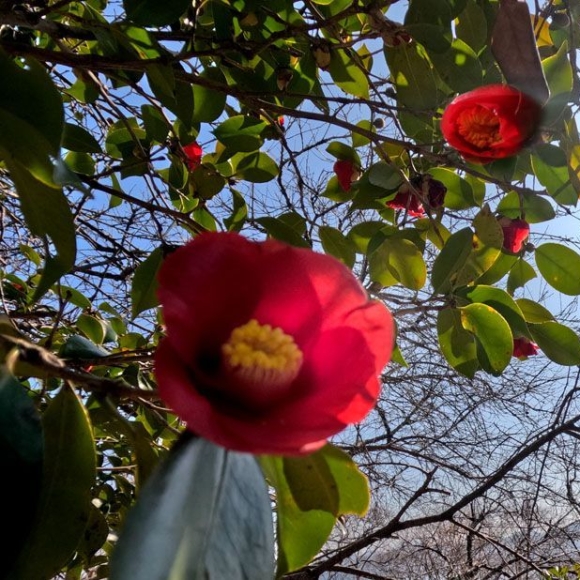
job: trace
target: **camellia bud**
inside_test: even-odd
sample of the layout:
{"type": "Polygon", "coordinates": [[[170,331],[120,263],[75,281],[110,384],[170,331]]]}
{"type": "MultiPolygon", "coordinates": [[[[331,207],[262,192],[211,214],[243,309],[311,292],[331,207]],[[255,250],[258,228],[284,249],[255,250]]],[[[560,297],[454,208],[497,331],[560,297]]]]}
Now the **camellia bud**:
{"type": "Polygon", "coordinates": [[[349,191],[351,187],[352,182],[357,180],[361,174],[359,169],[352,160],[343,159],[336,161],[333,168],[341,188],[345,191],[349,191]]]}
{"type": "Polygon", "coordinates": [[[185,154],[186,158],[185,162],[189,171],[192,172],[200,166],[203,153],[201,146],[197,142],[193,142],[183,146],[183,150],[185,154]]]}
{"type": "Polygon", "coordinates": [[[538,345],[534,343],[525,337],[514,338],[513,345],[513,356],[521,360],[525,359],[530,356],[537,355],[539,351],[538,345]]]}
{"type": "Polygon", "coordinates": [[[502,228],[504,238],[503,243],[503,248],[506,252],[514,254],[519,254],[529,236],[530,230],[529,224],[524,219],[512,219],[504,216],[497,219],[502,228]]]}

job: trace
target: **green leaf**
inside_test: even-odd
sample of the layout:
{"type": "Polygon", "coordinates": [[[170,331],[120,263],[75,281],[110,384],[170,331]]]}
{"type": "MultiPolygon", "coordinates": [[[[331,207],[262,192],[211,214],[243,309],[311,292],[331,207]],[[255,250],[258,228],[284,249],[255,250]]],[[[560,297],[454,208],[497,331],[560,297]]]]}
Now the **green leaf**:
{"type": "Polygon", "coordinates": [[[72,214],[65,196],[60,188],[51,187],[39,181],[22,166],[18,163],[12,163],[10,167],[11,177],[15,184],[20,198],[21,208],[28,226],[33,234],[43,238],[47,236],[51,239],[57,251],[57,256],[47,255],[45,268],[35,291],[34,300],[43,295],[55,281],[70,270],[74,264],[76,255],[76,245],[75,228],[72,214]]]}
{"type": "Polygon", "coordinates": [[[295,502],[301,511],[306,511],[317,509],[332,513],[334,516],[338,515],[339,495],[336,482],[324,457],[317,453],[301,457],[283,457],[283,472],[295,502]]]}
{"type": "Polygon", "coordinates": [[[497,212],[512,219],[519,218],[524,215],[527,223],[538,223],[551,220],[556,215],[551,203],[545,197],[531,193],[520,196],[514,190],[505,195],[498,205],[497,212]]]}
{"type": "Polygon", "coordinates": [[[86,411],[80,400],[70,387],[65,386],[50,404],[42,419],[45,444],[44,467],[41,494],[33,532],[29,537],[10,578],[15,580],[24,578],[45,579],[52,578],[69,560],[83,536],[91,511],[91,489],[96,477],[96,458],[92,432],[86,411]]]}
{"type": "Polygon", "coordinates": [[[434,168],[429,170],[429,174],[434,178],[442,182],[447,188],[447,192],[445,196],[445,207],[451,209],[457,210],[475,207],[481,204],[482,199],[476,199],[474,192],[469,182],[465,179],[461,177],[455,172],[445,168],[434,168]]]}
{"type": "Polygon", "coordinates": [[[478,278],[478,284],[484,284],[489,285],[494,284],[500,280],[515,267],[517,266],[518,256],[502,252],[490,268],[478,278]]]}
{"type": "Polygon", "coordinates": [[[334,47],[331,51],[331,62],[328,71],[336,85],[345,92],[359,98],[368,99],[369,95],[369,88],[368,77],[355,53],[350,49],[338,48],[334,47]]]}
{"type": "Polygon", "coordinates": [[[100,358],[109,354],[106,350],[98,346],[86,338],[76,334],[75,336],[69,337],[60,349],[59,353],[60,357],[76,360],[100,358]]]}
{"type": "Polygon", "coordinates": [[[531,156],[532,169],[539,181],[546,189],[552,198],[559,203],[566,205],[576,205],[578,198],[578,194],[571,183],[568,165],[568,161],[565,154],[560,148],[550,144],[542,144],[535,147],[535,154],[531,156]]]}
{"type": "Polygon", "coordinates": [[[564,294],[573,296],[580,295],[580,256],[570,248],[556,243],[546,243],[536,248],[535,253],[536,264],[541,274],[548,284],[560,292],[564,294]]]}
{"type": "Polygon", "coordinates": [[[142,580],[157,580],[164,577],[173,580],[205,580],[209,578],[270,579],[274,574],[274,556],[271,506],[263,477],[254,457],[250,455],[232,452],[199,438],[189,438],[179,443],[146,483],[136,504],[128,517],[112,558],[110,578],[116,580],[135,578],[142,580]]]}
{"type": "Polygon", "coordinates": [[[425,285],[427,272],[425,263],[420,250],[414,243],[407,239],[396,237],[390,237],[369,255],[369,267],[371,279],[385,286],[389,286],[400,283],[404,286],[413,290],[419,290],[425,285]]]}
{"type": "Polygon", "coordinates": [[[522,258],[519,258],[515,264],[511,268],[507,283],[508,292],[512,294],[519,288],[525,286],[525,284],[537,276],[536,272],[531,265],[522,258]]]}
{"type": "Polygon", "coordinates": [[[264,183],[272,180],[279,174],[279,169],[276,163],[268,154],[261,152],[257,152],[242,157],[235,165],[235,177],[254,183],[264,183]]]}
{"type": "Polygon", "coordinates": [[[361,222],[353,226],[347,234],[347,238],[352,242],[356,252],[361,254],[366,255],[370,240],[383,228],[385,224],[379,221],[364,221],[366,222],[361,222]]]}
{"type": "Polygon", "coordinates": [[[133,279],[131,291],[132,313],[133,318],[137,317],[140,313],[146,310],[157,306],[159,302],[156,294],[158,285],[157,279],[157,275],[163,261],[163,253],[161,248],[156,248],[136,269],[133,279]]]}
{"type": "Polygon", "coordinates": [[[469,228],[465,228],[451,235],[435,260],[431,278],[431,282],[435,293],[447,293],[455,284],[458,272],[463,268],[472,251],[473,237],[473,231],[469,228]]]}
{"type": "Polygon", "coordinates": [[[232,202],[233,206],[231,215],[227,218],[224,219],[224,224],[228,231],[240,231],[247,217],[248,213],[247,206],[244,198],[240,192],[230,187],[230,191],[232,195],[232,202]]]}
{"type": "Polygon", "coordinates": [[[230,149],[234,152],[252,152],[258,150],[261,146],[263,142],[261,135],[263,131],[269,124],[256,118],[243,115],[238,115],[229,118],[218,126],[213,132],[215,136],[226,148],[230,149]]]}
{"type": "Polygon", "coordinates": [[[356,260],[355,250],[351,241],[338,229],[328,226],[319,226],[319,236],[325,253],[332,255],[344,263],[348,267],[352,269],[356,260]]]}
{"type": "Polygon", "coordinates": [[[485,304],[472,304],[459,308],[463,327],[474,335],[477,341],[477,347],[478,360],[485,371],[497,376],[505,369],[510,362],[513,350],[513,336],[507,321],[493,308],[485,304]]]}
{"type": "MultiPolygon", "coordinates": [[[[198,84],[193,84],[194,104],[193,121],[197,123],[207,123],[215,121],[223,112],[226,104],[226,93],[207,88],[198,84]]],[[[200,76],[203,79],[207,79],[217,83],[226,84],[226,81],[221,71],[215,67],[204,69],[200,76]]]]}
{"type": "Polygon", "coordinates": [[[419,44],[413,43],[386,50],[386,59],[396,91],[398,104],[418,111],[434,109],[439,105],[440,97],[436,77],[431,63],[419,44]]]}
{"type": "Polygon", "coordinates": [[[102,344],[106,336],[107,328],[103,320],[91,315],[81,314],[78,318],[76,324],[77,328],[89,339],[94,343],[98,344],[102,344]]]}
{"type": "Polygon", "coordinates": [[[568,42],[564,41],[559,48],[557,53],[543,60],[542,63],[550,91],[551,97],[564,93],[569,93],[573,87],[573,71],[570,63],[568,42]]]}
{"type": "Polygon", "coordinates": [[[477,358],[477,351],[475,338],[471,333],[464,329],[461,320],[461,314],[459,310],[454,308],[440,310],[437,320],[437,327],[439,344],[441,351],[450,366],[460,373],[467,377],[472,379],[479,368],[479,364],[477,358]]]}
{"type": "Polygon", "coordinates": [[[474,0],[467,0],[465,7],[459,16],[455,25],[455,31],[458,38],[462,40],[477,52],[485,46],[487,41],[487,25],[484,12],[477,4],[474,0]]]}
{"type": "Polygon", "coordinates": [[[523,315],[526,322],[536,324],[555,320],[554,317],[545,307],[538,303],[529,299],[521,298],[516,300],[516,301],[523,315]]]}
{"type": "Polygon", "coordinates": [[[483,81],[483,69],[477,55],[471,47],[460,39],[455,39],[448,50],[443,53],[435,52],[431,52],[430,57],[434,65],[437,72],[443,81],[454,91],[460,93],[466,92],[482,85],[483,81]]]}
{"type": "Polygon", "coordinates": [[[141,115],[147,138],[150,141],[155,141],[159,143],[164,143],[167,137],[169,130],[169,126],[167,121],[157,107],[146,104],[141,106],[141,115]]]}
{"type": "Polygon", "coordinates": [[[123,5],[128,19],[139,25],[155,27],[169,25],[178,20],[186,11],[190,4],[190,0],[173,0],[161,3],[157,0],[123,0],[123,5]]]}
{"type": "Polygon", "coordinates": [[[61,97],[50,76],[42,66],[32,59],[14,59],[0,49],[0,78],[10,80],[0,83],[0,159],[6,160],[9,165],[20,164],[26,167],[36,180],[48,185],[53,185],[51,156],[56,157],[59,152],[64,118],[61,97]],[[21,62],[26,66],[19,66],[17,62],[21,62]]]}
{"type": "Polygon", "coordinates": [[[384,189],[386,195],[388,191],[395,191],[403,182],[401,171],[395,166],[382,161],[381,161],[369,167],[368,174],[368,179],[371,184],[377,187],[384,189]]]}
{"type": "Polygon", "coordinates": [[[273,238],[290,244],[299,247],[311,248],[310,244],[305,240],[299,232],[279,218],[263,217],[257,219],[256,222],[263,226],[268,234],[273,238]]]}
{"type": "Polygon", "coordinates": [[[561,365],[570,366],[574,366],[580,364],[580,340],[575,332],[568,327],[553,321],[549,321],[541,324],[530,324],[529,329],[534,340],[549,359],[561,365]]]}
{"type": "Polygon", "coordinates": [[[64,161],[69,169],[73,172],[77,174],[91,176],[95,174],[95,161],[88,153],[79,153],[74,151],[70,151],[64,156],[64,161]]]}
{"type": "Polygon", "coordinates": [[[288,572],[297,569],[310,562],[327,540],[334,526],[336,518],[332,513],[326,511],[314,509],[306,511],[302,511],[297,504],[284,474],[283,458],[272,456],[261,456],[260,462],[270,484],[276,489],[276,517],[278,550],[276,578],[288,572]]]}
{"type": "MultiPolygon", "coordinates": [[[[353,147],[358,148],[369,144],[371,139],[353,130],[351,132],[351,136],[353,147]]],[[[363,119],[356,124],[357,127],[366,131],[374,133],[375,129],[373,125],[370,120],[363,119]]]]}
{"type": "Polygon", "coordinates": [[[62,138],[62,147],[71,151],[87,153],[101,153],[101,148],[97,140],[83,127],[70,123],[65,123],[62,138]]]}
{"type": "Polygon", "coordinates": [[[468,299],[473,303],[482,303],[492,307],[496,311],[503,316],[510,326],[514,335],[521,336],[529,336],[528,328],[525,321],[524,316],[518,305],[512,297],[502,289],[491,286],[483,285],[478,285],[458,292],[458,295],[463,296],[468,299]]]}
{"type": "Polygon", "coordinates": [[[355,149],[341,142],[337,141],[333,141],[328,144],[326,148],[326,152],[340,160],[350,160],[357,166],[361,166],[361,161],[359,156],[355,149]]]}
{"type": "Polygon", "coordinates": [[[17,556],[30,532],[41,489],[40,481],[42,476],[43,436],[40,421],[33,402],[22,385],[1,366],[0,371],[0,469],[4,476],[0,480],[0,492],[4,498],[9,498],[11,509],[6,511],[4,518],[5,525],[11,530],[3,539],[3,556],[0,562],[0,577],[6,578],[17,556]]]}

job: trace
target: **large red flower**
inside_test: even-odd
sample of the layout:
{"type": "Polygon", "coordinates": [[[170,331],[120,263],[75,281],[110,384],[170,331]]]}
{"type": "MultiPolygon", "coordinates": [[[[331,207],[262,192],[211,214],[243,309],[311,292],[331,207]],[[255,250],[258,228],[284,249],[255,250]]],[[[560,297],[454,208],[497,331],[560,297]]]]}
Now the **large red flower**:
{"type": "Polygon", "coordinates": [[[513,156],[519,152],[536,131],[541,115],[541,106],[534,100],[515,88],[505,85],[488,85],[457,96],[445,109],[441,122],[441,127],[444,137],[450,145],[459,151],[466,160],[478,163],[487,163],[497,159],[513,156]]]}
{"type": "Polygon", "coordinates": [[[347,425],[361,420],[374,407],[380,388],[378,376],[389,359],[393,348],[394,330],[390,313],[381,303],[369,301],[365,291],[347,268],[334,258],[274,241],[253,242],[233,233],[204,233],[167,257],[159,276],[159,291],[167,332],[157,351],[155,366],[160,395],[194,432],[226,448],[254,453],[291,454],[307,453],[320,448],[328,437],[340,431],[347,425]]]}

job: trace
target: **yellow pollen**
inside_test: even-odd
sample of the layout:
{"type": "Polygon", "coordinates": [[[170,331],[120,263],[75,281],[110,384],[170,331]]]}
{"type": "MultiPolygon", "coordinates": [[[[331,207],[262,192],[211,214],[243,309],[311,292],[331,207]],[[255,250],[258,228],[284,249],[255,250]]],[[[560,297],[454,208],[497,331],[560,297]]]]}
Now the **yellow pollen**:
{"type": "Polygon", "coordinates": [[[469,109],[462,111],[458,116],[456,121],[458,133],[469,143],[481,149],[488,147],[501,140],[500,129],[500,119],[491,111],[483,107],[477,105],[469,109]]]}
{"type": "Polygon", "coordinates": [[[244,384],[261,384],[267,387],[278,387],[289,384],[299,373],[303,359],[302,353],[292,337],[279,328],[274,328],[267,324],[262,325],[253,319],[245,324],[234,329],[227,342],[222,345],[222,352],[225,368],[244,384]]]}

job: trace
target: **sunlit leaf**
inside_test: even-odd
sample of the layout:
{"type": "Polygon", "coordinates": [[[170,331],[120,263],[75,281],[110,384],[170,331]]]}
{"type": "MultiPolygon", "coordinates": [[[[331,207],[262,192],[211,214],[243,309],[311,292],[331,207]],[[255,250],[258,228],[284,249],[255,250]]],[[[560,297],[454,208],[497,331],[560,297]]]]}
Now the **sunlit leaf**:
{"type": "Polygon", "coordinates": [[[580,255],[570,248],[560,244],[552,243],[546,243],[536,248],[535,253],[536,264],[543,278],[554,288],[564,294],[575,296],[580,294],[580,255]]]}

